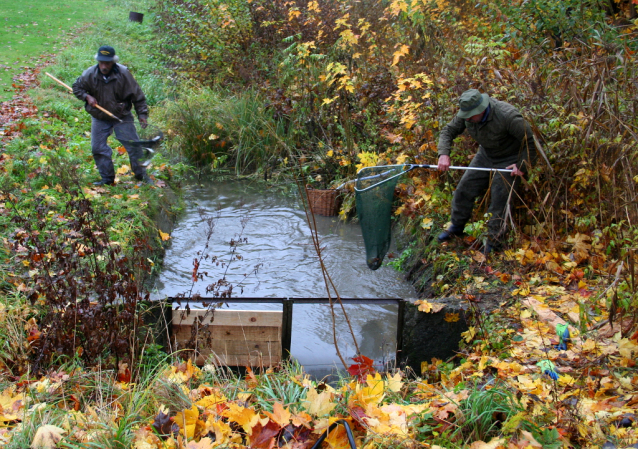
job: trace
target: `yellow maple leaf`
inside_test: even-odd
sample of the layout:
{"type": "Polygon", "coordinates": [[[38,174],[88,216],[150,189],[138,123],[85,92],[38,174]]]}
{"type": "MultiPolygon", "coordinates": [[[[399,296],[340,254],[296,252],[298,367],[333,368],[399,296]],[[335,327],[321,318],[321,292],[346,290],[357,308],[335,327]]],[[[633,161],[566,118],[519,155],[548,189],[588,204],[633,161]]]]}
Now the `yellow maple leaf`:
{"type": "Polygon", "coordinates": [[[166,241],[170,239],[170,235],[161,231],[159,231],[160,236],[162,241],[166,241]]]}
{"type": "Polygon", "coordinates": [[[421,227],[425,229],[430,229],[433,225],[433,221],[431,218],[427,217],[424,217],[421,223],[421,227]]]}
{"type": "Polygon", "coordinates": [[[318,417],[323,416],[331,412],[336,406],[336,404],[332,402],[333,396],[331,392],[325,391],[318,393],[314,387],[310,387],[308,391],[305,402],[303,401],[302,405],[309,414],[318,417]]]}
{"type": "Polygon", "coordinates": [[[340,97],[338,96],[336,96],[332,98],[324,98],[322,104],[323,105],[331,104],[333,102],[340,97]]]}
{"type": "Polygon", "coordinates": [[[394,66],[399,62],[400,58],[408,54],[409,52],[409,46],[404,44],[394,53],[392,66],[394,66]]]}
{"type": "Polygon", "coordinates": [[[130,167],[127,165],[123,165],[115,172],[119,175],[123,175],[129,172],[130,171],[130,167]]]}
{"type": "Polygon", "coordinates": [[[470,327],[469,327],[467,331],[461,333],[461,335],[465,340],[467,343],[471,342],[476,334],[476,329],[472,326],[470,327]]]}
{"type": "Polygon", "coordinates": [[[181,433],[188,439],[192,439],[195,434],[195,429],[198,417],[199,417],[199,411],[194,404],[191,409],[187,409],[182,411],[178,413],[173,417],[174,421],[180,428],[181,433]]]}
{"type": "Polygon", "coordinates": [[[375,433],[386,435],[395,435],[401,437],[407,437],[407,423],[406,414],[398,404],[388,404],[381,407],[371,405],[367,410],[367,416],[365,420],[368,425],[375,433]]]}
{"type": "Polygon", "coordinates": [[[231,439],[234,435],[232,430],[229,424],[223,421],[217,416],[211,414],[208,418],[205,425],[204,429],[202,433],[207,434],[212,431],[215,435],[215,440],[216,444],[221,445],[229,443],[231,439]]]}
{"type": "Polygon", "coordinates": [[[397,372],[394,376],[387,376],[386,383],[387,381],[387,387],[391,392],[395,392],[395,393],[400,391],[403,385],[402,377],[401,372],[397,372]]]}
{"type": "Polygon", "coordinates": [[[366,386],[362,386],[361,384],[356,384],[355,389],[355,394],[349,397],[348,404],[351,407],[359,406],[365,409],[371,404],[379,404],[385,395],[384,390],[384,383],[379,373],[375,373],[375,376],[368,375],[366,379],[366,386]]]}
{"type": "Polygon", "coordinates": [[[427,313],[431,312],[432,308],[432,304],[426,300],[418,300],[414,302],[416,303],[414,304],[418,306],[418,311],[424,312],[427,313]]]}
{"type": "Polygon", "coordinates": [[[219,395],[215,393],[205,396],[196,402],[195,404],[205,409],[214,408],[216,405],[227,401],[227,398],[222,394],[219,395]]]}
{"type": "Polygon", "coordinates": [[[407,154],[403,153],[401,153],[396,159],[396,164],[404,164],[409,157],[407,154]]]}
{"type": "Polygon", "coordinates": [[[21,419],[21,415],[20,410],[22,410],[24,406],[24,396],[22,393],[14,396],[14,391],[10,388],[3,391],[2,395],[0,395],[0,422],[6,422],[21,419]]]}
{"type": "Polygon", "coordinates": [[[235,422],[243,428],[248,435],[252,435],[252,428],[256,425],[259,420],[259,416],[252,408],[246,408],[232,402],[228,404],[229,408],[222,413],[222,416],[227,417],[230,421],[235,422]]]}
{"type": "Polygon", "coordinates": [[[622,338],[618,343],[618,349],[620,354],[624,357],[628,359],[632,359],[632,352],[638,354],[638,345],[631,340],[627,338],[622,338]]]}
{"type": "Polygon", "coordinates": [[[429,302],[426,300],[417,300],[414,304],[418,306],[418,310],[422,312],[429,313],[436,313],[443,309],[444,308],[444,304],[439,303],[433,304],[429,302]]]}

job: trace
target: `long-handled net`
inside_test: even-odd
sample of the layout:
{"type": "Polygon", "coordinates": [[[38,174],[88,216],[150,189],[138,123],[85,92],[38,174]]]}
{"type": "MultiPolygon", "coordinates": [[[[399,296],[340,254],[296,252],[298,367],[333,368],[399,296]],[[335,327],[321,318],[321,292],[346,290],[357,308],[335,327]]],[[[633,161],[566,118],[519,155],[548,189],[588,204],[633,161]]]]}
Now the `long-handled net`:
{"type": "MultiPolygon", "coordinates": [[[[391,243],[391,214],[394,192],[400,176],[415,168],[437,168],[437,165],[389,165],[362,168],[358,173],[355,185],[355,193],[356,207],[366,250],[366,261],[369,268],[375,270],[380,267],[391,243]]],[[[475,167],[467,167],[451,166],[450,169],[486,171],[496,171],[510,174],[513,170],[475,167]]]]}
{"type": "Polygon", "coordinates": [[[355,193],[356,207],[366,250],[366,263],[370,269],[375,270],[379,268],[390,246],[391,238],[391,212],[394,190],[400,176],[410,169],[410,166],[402,165],[366,167],[358,171],[355,187],[355,193]]]}
{"type": "Polygon", "coordinates": [[[161,143],[163,138],[163,134],[160,129],[152,125],[142,128],[139,123],[135,123],[137,139],[126,140],[122,139],[118,139],[126,149],[129,154],[135,155],[141,166],[146,167],[150,164],[152,159],[161,143]]]}

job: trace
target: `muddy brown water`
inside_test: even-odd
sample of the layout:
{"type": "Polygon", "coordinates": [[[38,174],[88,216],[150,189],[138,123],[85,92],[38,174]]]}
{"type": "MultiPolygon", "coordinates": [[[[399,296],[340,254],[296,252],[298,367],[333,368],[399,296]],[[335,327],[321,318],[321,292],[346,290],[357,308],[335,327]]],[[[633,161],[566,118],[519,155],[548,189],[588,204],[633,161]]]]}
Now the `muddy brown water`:
{"type": "MultiPolygon", "coordinates": [[[[298,193],[242,181],[200,183],[191,185],[185,194],[187,201],[185,211],[172,232],[162,271],[155,284],[153,299],[161,299],[190,293],[211,296],[205,288],[224,276],[233,286],[233,297],[294,298],[323,298],[327,297],[318,257],[312,244],[310,231],[298,193]],[[201,259],[204,254],[217,257],[219,264],[208,259],[201,262],[199,272],[207,272],[209,277],[192,285],[193,258],[201,259]],[[215,226],[207,249],[205,246],[208,226],[201,213],[214,219],[215,226]],[[239,241],[233,260],[228,264],[231,240],[239,241]]],[[[411,298],[415,296],[414,288],[402,279],[402,275],[387,265],[373,272],[366,267],[364,246],[359,224],[341,222],[337,217],[315,216],[326,266],[342,298],[361,298],[362,304],[345,306],[361,351],[380,365],[393,359],[396,348],[397,305],[365,305],[365,298],[411,298]]],[[[332,321],[329,306],[319,304],[301,305],[295,304],[293,314],[291,354],[311,376],[321,377],[342,368],[333,344],[332,321]]],[[[336,319],[337,339],[344,357],[355,357],[355,348],[340,310],[336,319]]],[[[282,310],[280,304],[228,304],[227,309],[282,310]]]]}

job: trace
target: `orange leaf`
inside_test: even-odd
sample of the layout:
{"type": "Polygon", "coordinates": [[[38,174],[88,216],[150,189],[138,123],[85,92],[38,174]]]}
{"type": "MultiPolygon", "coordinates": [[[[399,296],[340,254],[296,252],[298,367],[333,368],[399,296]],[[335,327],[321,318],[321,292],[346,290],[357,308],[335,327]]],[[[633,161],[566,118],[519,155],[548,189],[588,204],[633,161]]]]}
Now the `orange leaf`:
{"type": "Polygon", "coordinates": [[[291,418],[291,414],[289,410],[285,408],[281,403],[277,402],[273,406],[273,413],[265,412],[267,416],[269,416],[271,420],[277,423],[280,427],[284,427],[290,423],[291,418]]]}
{"type": "Polygon", "coordinates": [[[229,419],[229,421],[234,422],[243,427],[247,434],[252,434],[252,428],[256,425],[259,420],[259,415],[252,409],[243,407],[235,403],[232,402],[228,404],[229,408],[220,415],[229,419]]]}
{"type": "Polygon", "coordinates": [[[450,322],[450,323],[459,321],[459,314],[457,313],[446,313],[446,315],[444,319],[446,322],[450,322]]]}

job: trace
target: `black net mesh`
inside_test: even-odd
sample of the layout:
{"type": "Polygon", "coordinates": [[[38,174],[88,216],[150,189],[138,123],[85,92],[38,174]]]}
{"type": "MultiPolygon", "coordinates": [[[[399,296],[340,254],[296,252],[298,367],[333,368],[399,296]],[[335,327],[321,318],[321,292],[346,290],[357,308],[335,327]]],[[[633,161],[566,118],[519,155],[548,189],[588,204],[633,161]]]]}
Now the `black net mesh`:
{"type": "Polygon", "coordinates": [[[125,148],[129,154],[136,154],[138,160],[142,166],[147,166],[150,162],[151,159],[155,154],[163,139],[163,134],[160,129],[154,126],[150,125],[143,129],[136,121],[135,126],[138,139],[134,140],[130,140],[118,139],[125,148]]]}
{"type": "Polygon", "coordinates": [[[369,268],[375,270],[379,268],[389,248],[391,240],[391,213],[394,191],[400,176],[412,167],[405,165],[367,167],[358,171],[355,187],[356,208],[361,227],[366,250],[366,261],[369,268]]]}

